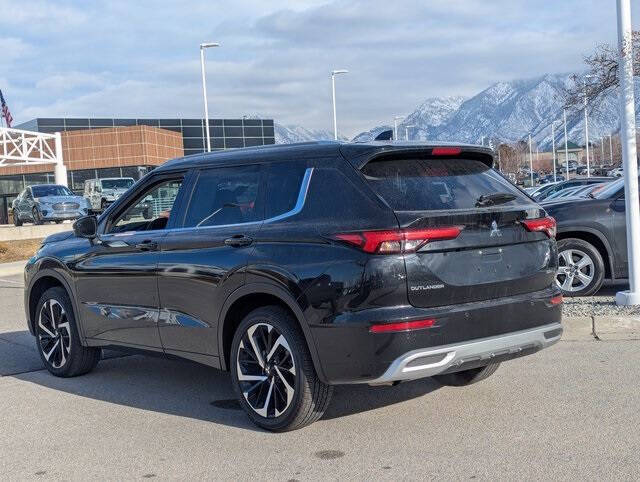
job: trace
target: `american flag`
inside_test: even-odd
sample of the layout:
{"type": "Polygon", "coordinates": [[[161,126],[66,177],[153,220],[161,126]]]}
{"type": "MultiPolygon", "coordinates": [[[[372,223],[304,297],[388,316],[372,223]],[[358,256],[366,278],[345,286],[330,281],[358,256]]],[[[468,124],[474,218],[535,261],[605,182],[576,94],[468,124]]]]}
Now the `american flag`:
{"type": "Polygon", "coordinates": [[[4,118],[8,127],[10,128],[13,120],[12,116],[7,105],[6,104],[4,97],[1,90],[0,91],[0,105],[2,114],[1,114],[4,118]]]}

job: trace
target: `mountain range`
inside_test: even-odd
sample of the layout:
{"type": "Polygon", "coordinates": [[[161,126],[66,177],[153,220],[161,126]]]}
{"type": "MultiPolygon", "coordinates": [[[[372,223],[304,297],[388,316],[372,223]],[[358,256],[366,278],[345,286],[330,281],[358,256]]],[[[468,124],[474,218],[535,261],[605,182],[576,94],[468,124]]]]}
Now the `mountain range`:
{"type": "MultiPolygon", "coordinates": [[[[530,133],[534,142],[541,149],[551,149],[551,123],[556,120],[555,139],[557,143],[563,142],[564,136],[562,120],[563,112],[563,90],[571,83],[570,74],[547,74],[542,76],[506,82],[497,82],[470,98],[458,96],[428,98],[398,124],[398,137],[404,140],[409,125],[408,133],[411,140],[428,140],[453,141],[480,144],[484,138],[486,145],[491,140],[495,142],[513,142],[527,138],[530,133]]],[[[591,142],[597,142],[600,138],[619,131],[619,118],[617,92],[610,92],[604,99],[589,107],[589,137],[591,142]]],[[[276,126],[276,142],[284,143],[310,140],[333,139],[333,132],[322,130],[310,130],[297,126],[276,126]]],[[[574,110],[567,110],[567,129],[569,141],[584,145],[584,112],[582,108],[574,110]]],[[[393,128],[388,125],[380,125],[354,136],[354,141],[370,140],[381,131],[393,128]]],[[[636,79],[636,113],[640,115],[640,79],[636,79]]]]}

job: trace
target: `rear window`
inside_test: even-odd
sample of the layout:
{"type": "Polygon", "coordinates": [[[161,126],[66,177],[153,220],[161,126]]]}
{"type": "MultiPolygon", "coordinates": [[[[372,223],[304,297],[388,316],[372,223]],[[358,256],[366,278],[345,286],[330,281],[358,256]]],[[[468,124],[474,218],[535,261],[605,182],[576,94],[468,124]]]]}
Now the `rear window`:
{"type": "Polygon", "coordinates": [[[389,160],[372,161],[363,167],[362,172],[376,193],[381,197],[396,211],[469,209],[475,207],[480,196],[497,193],[507,193],[515,195],[516,199],[500,205],[528,204],[532,202],[525,195],[505,178],[482,162],[476,160],[456,159],[395,159],[389,160]]]}

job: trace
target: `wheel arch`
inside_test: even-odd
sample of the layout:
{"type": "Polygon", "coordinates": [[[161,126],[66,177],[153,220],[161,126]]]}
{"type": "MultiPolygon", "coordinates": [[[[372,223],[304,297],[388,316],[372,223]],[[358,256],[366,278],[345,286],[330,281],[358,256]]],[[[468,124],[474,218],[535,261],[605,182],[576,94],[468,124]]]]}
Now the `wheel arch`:
{"type": "MultiPolygon", "coordinates": [[[[63,288],[67,293],[71,302],[74,312],[74,318],[78,320],[77,314],[78,312],[70,282],[63,277],[59,272],[51,268],[47,268],[39,271],[34,276],[30,283],[28,291],[28,299],[26,300],[27,322],[29,330],[33,336],[35,333],[35,311],[42,294],[52,287],[59,286],[63,288]]],[[[81,323],[76,323],[80,327],[81,323]]]]}
{"type": "Polygon", "coordinates": [[[297,321],[308,346],[316,372],[321,381],[327,383],[311,332],[300,307],[291,294],[281,287],[267,283],[253,283],[244,285],[231,293],[224,303],[219,315],[218,332],[218,350],[221,370],[229,370],[229,363],[231,343],[235,329],[247,313],[258,307],[275,304],[281,306],[291,313],[297,321]]]}
{"type": "Polygon", "coordinates": [[[605,278],[615,279],[614,259],[611,247],[605,235],[596,229],[585,227],[576,226],[574,227],[566,227],[557,233],[556,240],[560,241],[564,239],[573,238],[580,239],[593,245],[602,256],[605,268],[605,278]]]}

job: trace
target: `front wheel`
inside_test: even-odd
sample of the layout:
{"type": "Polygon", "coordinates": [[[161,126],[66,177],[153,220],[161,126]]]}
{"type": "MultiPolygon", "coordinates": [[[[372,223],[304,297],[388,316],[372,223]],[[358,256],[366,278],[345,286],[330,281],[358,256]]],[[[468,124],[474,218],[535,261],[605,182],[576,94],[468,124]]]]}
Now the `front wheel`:
{"type": "Polygon", "coordinates": [[[35,225],[41,225],[43,222],[42,218],[38,209],[34,206],[32,210],[32,215],[33,221],[35,225]]]}
{"type": "Polygon", "coordinates": [[[589,296],[598,291],[603,284],[605,271],[603,259],[598,250],[591,244],[586,241],[575,238],[569,238],[558,241],[559,265],[556,277],[556,283],[565,297],[589,296]]]}
{"type": "Polygon", "coordinates": [[[253,311],[246,316],[237,329],[233,339],[230,360],[230,368],[233,385],[242,407],[255,424],[265,429],[273,431],[288,431],[304,427],[321,418],[329,403],[332,393],[332,387],[321,382],[317,377],[306,342],[295,319],[283,308],[276,306],[266,306],[253,311]]]}
{"type": "Polygon", "coordinates": [[[452,373],[434,376],[433,378],[443,385],[450,386],[466,386],[484,380],[494,373],[500,365],[500,363],[494,363],[485,366],[452,373]]]}
{"type": "Polygon", "coordinates": [[[54,287],[49,289],[41,296],[35,312],[36,319],[34,321],[36,336],[37,349],[45,366],[49,372],[56,376],[63,377],[71,377],[84,374],[92,370],[100,360],[101,349],[83,346],[80,341],[71,303],[67,293],[62,287],[54,287]]]}

